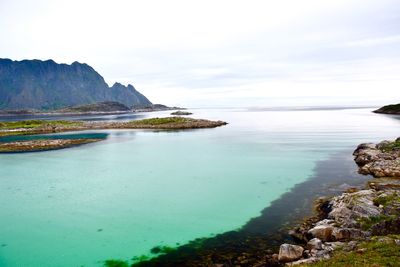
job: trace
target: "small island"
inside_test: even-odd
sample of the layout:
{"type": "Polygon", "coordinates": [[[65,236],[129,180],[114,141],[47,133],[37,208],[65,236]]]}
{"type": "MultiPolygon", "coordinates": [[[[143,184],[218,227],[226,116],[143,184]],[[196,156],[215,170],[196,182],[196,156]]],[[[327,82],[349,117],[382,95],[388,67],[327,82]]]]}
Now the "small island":
{"type": "Polygon", "coordinates": [[[380,108],[372,112],[376,113],[387,114],[400,115],[400,104],[393,104],[391,105],[387,105],[380,108]]]}
{"type": "Polygon", "coordinates": [[[179,110],[178,111],[172,112],[171,115],[180,116],[191,115],[194,113],[179,110]]]}
{"type": "Polygon", "coordinates": [[[60,120],[56,121],[34,120],[6,122],[0,122],[0,153],[23,152],[50,150],[65,148],[78,145],[91,143],[103,140],[103,138],[60,139],[43,139],[24,141],[8,141],[2,142],[1,137],[24,135],[32,135],[67,132],[73,131],[115,129],[145,129],[168,130],[181,130],[188,129],[213,128],[228,124],[223,121],[214,121],[202,119],[198,119],[177,117],[166,117],[164,118],[154,118],[124,122],[117,122],[113,121],[107,122],[66,121],[60,120]]]}

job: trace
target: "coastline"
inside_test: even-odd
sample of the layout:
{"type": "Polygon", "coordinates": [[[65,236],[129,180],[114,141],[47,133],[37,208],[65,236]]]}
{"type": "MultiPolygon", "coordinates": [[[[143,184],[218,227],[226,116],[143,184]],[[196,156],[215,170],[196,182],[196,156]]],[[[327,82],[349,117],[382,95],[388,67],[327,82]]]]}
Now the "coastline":
{"type": "MultiPolygon", "coordinates": [[[[382,238],[391,244],[397,239],[387,234],[399,234],[399,228],[391,226],[387,232],[378,231],[386,221],[378,221],[376,226],[370,225],[376,216],[380,216],[385,209],[376,205],[375,201],[393,193],[395,189],[400,188],[400,183],[389,183],[386,178],[372,178],[358,171],[361,167],[354,163],[365,144],[361,144],[354,153],[355,159],[351,155],[352,149],[336,154],[329,159],[318,163],[315,176],[304,183],[297,185],[265,209],[259,217],[251,219],[247,224],[237,231],[232,231],[209,238],[198,239],[177,248],[167,248],[154,258],[131,264],[135,267],[172,266],[268,266],[323,264],[329,264],[329,259],[342,258],[365,250],[369,243],[378,242],[382,238]],[[353,216],[358,216],[354,221],[345,221],[349,213],[349,209],[353,216]],[[278,210],[286,209],[291,211],[283,214],[278,210]],[[355,205],[349,207],[348,203],[357,200],[355,205]],[[364,227],[375,227],[374,232],[364,227]],[[346,251],[344,255],[334,253],[346,251]]],[[[385,153],[382,157],[374,158],[369,163],[386,158],[385,153]]]]}
{"type": "Polygon", "coordinates": [[[350,148],[333,155],[328,159],[319,161],[315,167],[314,174],[306,182],[296,185],[289,191],[273,202],[261,212],[260,216],[251,219],[240,229],[227,232],[208,238],[200,238],[179,247],[170,249],[167,253],[154,254],[154,258],[135,263],[131,266],[140,267],[169,266],[232,266],[236,265],[241,266],[262,266],[266,261],[271,259],[273,254],[279,250],[279,246],[284,242],[294,242],[294,238],[288,234],[288,231],[304,220],[315,214],[313,210],[315,197],[322,197],[326,195],[335,196],[341,193],[343,189],[353,187],[362,188],[368,179],[356,172],[356,166],[349,154],[354,150],[350,148]]]}

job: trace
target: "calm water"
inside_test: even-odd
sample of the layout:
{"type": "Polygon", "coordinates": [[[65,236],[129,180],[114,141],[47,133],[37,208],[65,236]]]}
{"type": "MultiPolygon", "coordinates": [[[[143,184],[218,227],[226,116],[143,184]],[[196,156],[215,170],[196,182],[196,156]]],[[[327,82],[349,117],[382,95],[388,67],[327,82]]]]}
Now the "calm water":
{"type": "MultiPolygon", "coordinates": [[[[148,254],[151,248],[160,245],[176,246],[200,237],[207,237],[242,227],[252,218],[256,217],[274,200],[314,175],[313,171],[316,163],[340,151],[351,149],[359,143],[400,137],[400,118],[370,113],[371,109],[330,109],[276,110],[217,109],[213,110],[192,110],[194,117],[225,120],[230,124],[221,128],[172,132],[158,131],[116,130],[99,132],[108,134],[106,141],[63,150],[35,153],[0,155],[0,267],[101,266],[103,260],[114,258],[130,260],[133,256],[148,254]]],[[[167,116],[167,112],[140,114],[140,118],[148,116],[167,116]]],[[[130,119],[129,116],[106,116],[98,119],[130,119]]]]}

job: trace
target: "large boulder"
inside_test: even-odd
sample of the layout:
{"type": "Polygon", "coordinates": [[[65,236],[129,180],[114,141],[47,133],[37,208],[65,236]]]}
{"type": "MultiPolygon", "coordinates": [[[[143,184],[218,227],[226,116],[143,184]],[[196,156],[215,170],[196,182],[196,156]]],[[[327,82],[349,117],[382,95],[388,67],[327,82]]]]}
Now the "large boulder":
{"type": "Polygon", "coordinates": [[[278,260],[281,262],[290,262],[295,261],[301,258],[304,250],[303,247],[296,245],[286,244],[282,244],[280,247],[279,251],[278,260]]]}
{"type": "Polygon", "coordinates": [[[330,241],[332,238],[332,232],[334,228],[333,226],[328,224],[323,224],[325,225],[318,225],[309,230],[308,233],[315,238],[317,238],[323,241],[330,241]]]}
{"type": "Polygon", "coordinates": [[[314,238],[310,240],[307,244],[307,249],[309,250],[313,250],[313,249],[317,250],[321,250],[322,248],[322,244],[323,244],[321,240],[317,238],[314,238]]]}
{"type": "Polygon", "coordinates": [[[328,215],[328,217],[334,220],[343,227],[352,228],[356,227],[360,218],[376,217],[380,215],[383,210],[379,207],[375,206],[373,201],[377,194],[375,190],[369,189],[371,190],[362,190],[357,192],[351,193],[343,193],[342,195],[335,197],[331,200],[332,211],[328,215]]]}
{"type": "Polygon", "coordinates": [[[359,229],[353,228],[334,228],[333,233],[332,231],[332,236],[335,240],[340,241],[353,239],[357,239],[364,238],[370,235],[370,233],[359,229]]]}

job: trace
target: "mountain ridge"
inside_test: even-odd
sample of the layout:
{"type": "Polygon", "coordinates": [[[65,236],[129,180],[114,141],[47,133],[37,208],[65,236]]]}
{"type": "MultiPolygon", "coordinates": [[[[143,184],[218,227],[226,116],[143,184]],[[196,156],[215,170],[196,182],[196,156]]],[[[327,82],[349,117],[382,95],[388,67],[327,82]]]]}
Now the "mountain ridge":
{"type": "Polygon", "coordinates": [[[75,61],[72,64],[58,63],[51,59],[42,61],[37,59],[16,61],[9,59],[0,58],[0,110],[30,109],[45,110],[52,110],[72,106],[91,104],[108,101],[119,102],[131,108],[139,108],[153,105],[144,95],[137,91],[133,85],[129,84],[125,86],[117,82],[110,87],[96,70],[88,64],[75,61]]]}

